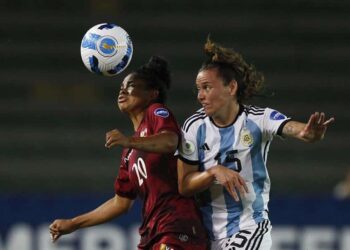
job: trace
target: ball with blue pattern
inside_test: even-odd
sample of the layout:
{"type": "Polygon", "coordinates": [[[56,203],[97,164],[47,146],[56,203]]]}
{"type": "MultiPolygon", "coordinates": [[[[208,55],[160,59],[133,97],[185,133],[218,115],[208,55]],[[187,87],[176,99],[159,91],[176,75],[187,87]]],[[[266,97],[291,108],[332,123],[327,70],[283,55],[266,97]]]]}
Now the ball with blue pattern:
{"type": "Polygon", "coordinates": [[[111,76],[118,74],[127,68],[131,60],[133,52],[133,46],[129,35],[123,28],[115,24],[107,23],[103,23],[96,25],[89,29],[84,36],[81,43],[81,54],[82,60],[87,69],[92,72],[100,75],[111,76]]]}

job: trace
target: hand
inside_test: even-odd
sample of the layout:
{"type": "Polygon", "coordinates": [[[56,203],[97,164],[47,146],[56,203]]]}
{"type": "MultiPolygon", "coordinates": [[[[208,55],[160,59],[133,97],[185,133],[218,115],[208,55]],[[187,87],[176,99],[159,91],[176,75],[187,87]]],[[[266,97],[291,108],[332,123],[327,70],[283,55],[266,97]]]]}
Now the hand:
{"type": "Polygon", "coordinates": [[[124,147],[128,147],[130,139],[120,132],[119,130],[115,129],[106,133],[106,140],[105,147],[110,148],[117,145],[120,145],[124,147]]]}
{"type": "Polygon", "coordinates": [[[77,229],[76,225],[71,221],[73,220],[59,219],[57,220],[56,220],[49,226],[52,242],[56,242],[61,235],[68,234],[76,230],[77,229]]]}
{"type": "Polygon", "coordinates": [[[330,123],[331,124],[335,120],[333,117],[327,120],[325,120],[325,115],[323,112],[319,113],[320,112],[315,112],[315,113],[311,115],[308,122],[300,133],[300,135],[299,136],[305,140],[310,142],[314,142],[323,139],[327,129],[330,123]]]}
{"type": "Polygon", "coordinates": [[[239,197],[237,193],[237,189],[239,192],[240,196],[244,196],[245,194],[249,192],[246,184],[244,179],[239,175],[239,173],[233,170],[221,165],[217,165],[213,167],[209,170],[209,171],[213,173],[217,181],[226,188],[226,189],[234,199],[234,200],[238,202],[239,201],[239,197]]]}

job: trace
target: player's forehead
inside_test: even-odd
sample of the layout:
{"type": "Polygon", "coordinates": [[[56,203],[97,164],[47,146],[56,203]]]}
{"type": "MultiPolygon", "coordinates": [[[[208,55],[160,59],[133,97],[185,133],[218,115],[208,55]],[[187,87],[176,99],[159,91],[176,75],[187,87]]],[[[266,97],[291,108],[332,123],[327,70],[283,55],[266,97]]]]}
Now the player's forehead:
{"type": "Polygon", "coordinates": [[[215,83],[220,81],[221,79],[218,74],[218,73],[217,69],[213,68],[209,69],[205,69],[198,72],[196,79],[196,83],[197,85],[208,84],[215,84],[215,83]]]}
{"type": "Polygon", "coordinates": [[[132,73],[126,76],[121,84],[121,87],[126,87],[130,85],[130,84],[137,85],[144,85],[144,83],[139,77],[138,79],[134,73],[132,73]]]}

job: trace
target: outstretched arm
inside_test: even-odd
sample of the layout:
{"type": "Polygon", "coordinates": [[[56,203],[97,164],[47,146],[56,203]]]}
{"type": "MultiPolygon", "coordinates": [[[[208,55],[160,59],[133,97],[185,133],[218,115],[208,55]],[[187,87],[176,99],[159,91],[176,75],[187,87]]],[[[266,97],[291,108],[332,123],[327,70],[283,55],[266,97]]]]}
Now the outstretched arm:
{"type": "Polygon", "coordinates": [[[62,235],[71,233],[81,228],[88,227],[96,225],[101,224],[121,215],[126,212],[132,207],[133,201],[127,198],[126,198],[117,195],[104,203],[100,206],[94,210],[89,212],[70,219],[58,219],[53,222],[49,227],[52,240],[54,242],[62,235]]]}
{"type": "Polygon", "coordinates": [[[125,147],[132,148],[148,152],[159,153],[172,153],[176,150],[178,143],[178,136],[175,132],[169,131],[163,131],[157,134],[145,137],[127,137],[118,130],[115,129],[106,133],[106,142],[105,147],[110,148],[119,145],[125,147]]]}
{"type": "Polygon", "coordinates": [[[326,120],[324,112],[318,113],[320,112],[316,112],[311,115],[307,123],[303,123],[295,121],[290,121],[285,124],[282,131],[282,135],[288,137],[292,137],[308,142],[313,142],[318,141],[323,139],[327,129],[330,124],[335,120],[333,117],[326,120]]]}

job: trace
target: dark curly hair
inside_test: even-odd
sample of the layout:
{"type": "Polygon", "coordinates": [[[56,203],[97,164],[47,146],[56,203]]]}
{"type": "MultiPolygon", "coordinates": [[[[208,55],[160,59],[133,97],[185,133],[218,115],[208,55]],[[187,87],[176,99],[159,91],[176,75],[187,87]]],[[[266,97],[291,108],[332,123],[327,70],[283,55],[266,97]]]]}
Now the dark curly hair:
{"type": "Polygon", "coordinates": [[[228,85],[230,81],[235,80],[237,81],[238,85],[237,99],[240,104],[254,96],[258,95],[262,89],[264,85],[264,77],[262,73],[258,72],[252,64],[248,64],[243,58],[240,54],[229,48],[225,48],[211,41],[209,37],[208,37],[204,47],[204,50],[208,58],[202,65],[199,72],[204,70],[211,69],[217,69],[218,73],[223,80],[224,81],[224,85],[228,85]]]}
{"type": "Polygon", "coordinates": [[[146,85],[147,89],[154,89],[159,91],[158,98],[154,101],[163,104],[166,102],[167,96],[166,90],[170,89],[171,81],[171,77],[169,68],[168,63],[164,58],[157,56],[152,56],[147,63],[143,65],[132,73],[136,76],[134,77],[144,81],[146,85]]]}

